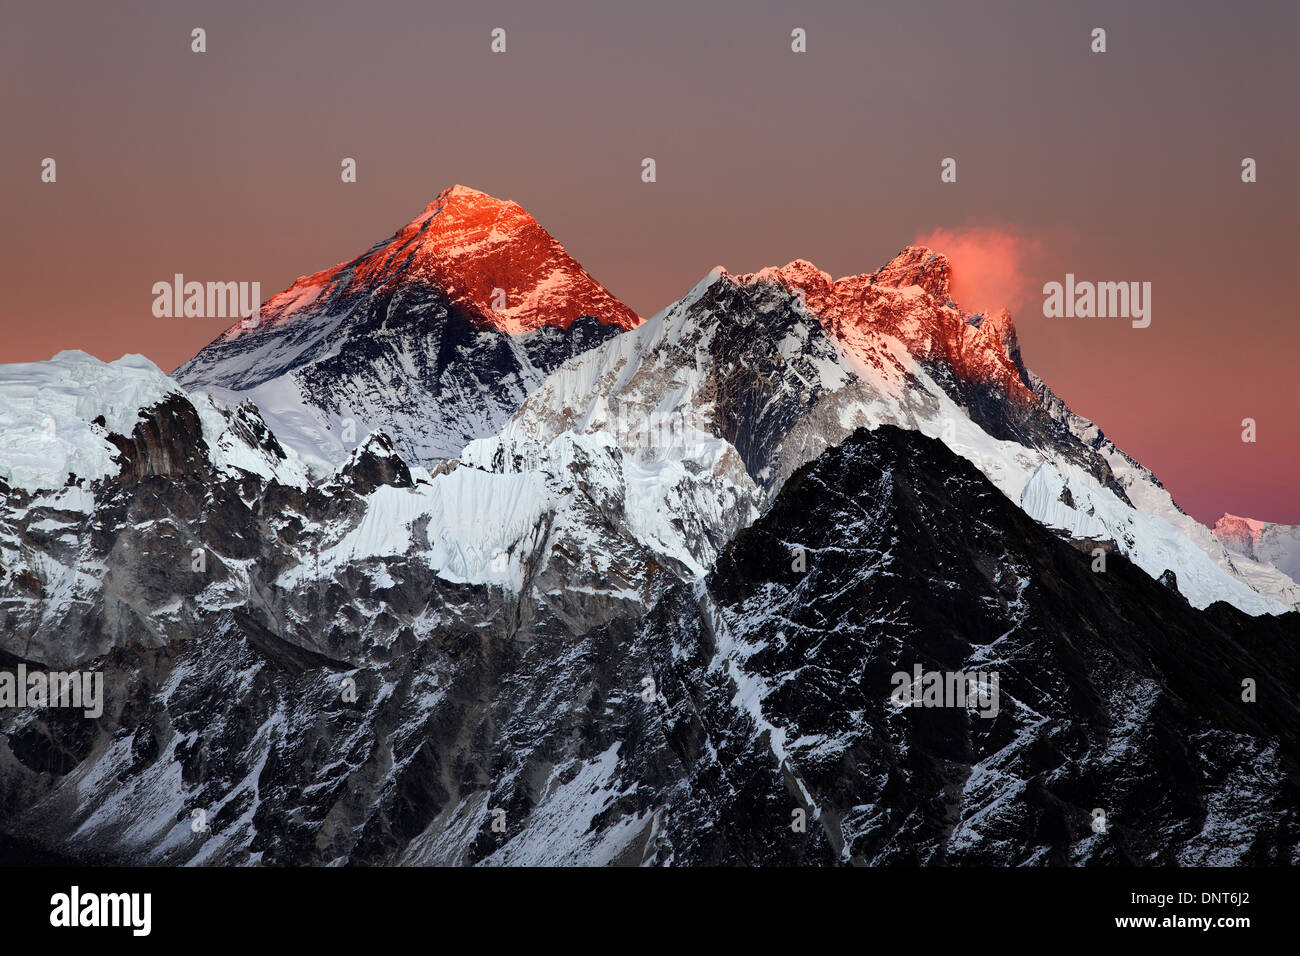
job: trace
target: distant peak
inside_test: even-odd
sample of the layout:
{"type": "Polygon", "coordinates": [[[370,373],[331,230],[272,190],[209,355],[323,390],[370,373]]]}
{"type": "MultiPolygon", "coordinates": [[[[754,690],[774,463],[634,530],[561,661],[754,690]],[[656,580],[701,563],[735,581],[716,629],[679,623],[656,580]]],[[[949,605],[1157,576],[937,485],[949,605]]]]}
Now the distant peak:
{"type": "Polygon", "coordinates": [[[1254,528],[1264,528],[1268,522],[1236,515],[1225,512],[1219,520],[1219,522],[1236,523],[1243,523],[1254,528]]]}
{"type": "Polygon", "coordinates": [[[532,217],[516,202],[500,199],[476,189],[458,184],[443,190],[395,238],[405,235],[409,238],[418,236],[418,244],[422,246],[431,242],[446,245],[449,239],[458,239],[462,236],[489,233],[498,237],[530,227],[545,233],[532,217]]]}
{"type": "MultiPolygon", "coordinates": [[[[930,294],[942,305],[949,301],[950,263],[945,255],[925,246],[908,245],[887,263],[875,272],[862,276],[849,276],[837,281],[854,281],[865,279],[868,284],[884,288],[903,289],[915,286],[930,294]]],[[[807,259],[796,259],[780,267],[767,267],[756,272],[732,276],[736,282],[778,281],[787,286],[808,289],[825,287],[833,283],[832,277],[807,259]]]]}
{"type": "Polygon", "coordinates": [[[442,196],[475,197],[493,199],[495,198],[484,192],[462,184],[455,184],[443,191],[442,196]]]}
{"type": "MultiPolygon", "coordinates": [[[[642,320],[595,281],[537,221],[517,203],[458,183],[440,192],[419,214],[391,237],[357,258],[301,279],[266,303],[262,311],[263,329],[325,313],[357,297],[394,284],[424,283],[439,288],[453,304],[481,324],[512,334],[547,326],[566,328],[582,314],[627,330],[642,320]]],[[[236,325],[225,335],[238,337],[243,330],[236,325]]]]}
{"type": "Polygon", "coordinates": [[[881,334],[893,337],[919,358],[944,362],[960,379],[1000,386],[1017,400],[1028,404],[1038,401],[1026,385],[1015,326],[1008,310],[968,315],[953,306],[949,293],[950,267],[948,257],[926,246],[909,245],[874,273],[834,279],[809,261],[799,258],[781,267],[770,267],[748,274],[727,277],[741,285],[760,283],[779,286],[797,295],[834,339],[872,368],[891,361],[877,354],[881,334]]]}
{"type": "Polygon", "coordinates": [[[1239,540],[1250,539],[1252,543],[1257,543],[1261,534],[1269,526],[1266,522],[1225,513],[1222,517],[1218,519],[1213,529],[1216,535],[1222,539],[1226,538],[1239,540]]]}
{"type": "Polygon", "coordinates": [[[464,209],[468,208],[485,209],[503,209],[511,208],[523,211],[521,207],[513,201],[500,199],[480,190],[459,184],[455,184],[439,193],[436,198],[425,207],[425,214],[439,212],[445,209],[464,209]]]}

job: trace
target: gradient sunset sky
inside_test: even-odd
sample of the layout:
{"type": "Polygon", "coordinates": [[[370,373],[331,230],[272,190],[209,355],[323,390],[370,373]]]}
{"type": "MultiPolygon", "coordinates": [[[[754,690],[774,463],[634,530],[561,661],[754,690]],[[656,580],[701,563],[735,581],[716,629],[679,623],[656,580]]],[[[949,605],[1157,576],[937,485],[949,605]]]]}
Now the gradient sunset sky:
{"type": "Polygon", "coordinates": [[[152,285],[179,272],[191,280],[260,281],[264,300],[299,277],[354,257],[410,220],[444,187],[459,182],[520,203],[614,294],[646,317],[680,297],[714,265],[742,273],[804,257],[835,276],[871,271],[920,238],[952,256],[959,303],[968,308],[1011,307],[1028,367],[1164,481],[1184,509],[1210,524],[1222,512],[1300,524],[1300,296],[1296,295],[1300,150],[1295,98],[1300,82],[1298,2],[967,3],[553,2],[136,2],[11,4],[0,41],[3,106],[0,361],[32,361],[75,347],[108,360],[139,351],[169,372],[230,324],[228,320],[154,319],[152,285]],[[1136,330],[1124,319],[1044,319],[1041,286],[1070,272],[1080,280],[1151,282],[1152,326],[1136,330]],[[507,29],[508,53],[490,53],[491,28],[507,29]],[[358,160],[358,183],[340,182],[342,157],[358,160]],[[1259,182],[1241,183],[1242,157],[1257,159],[1259,182]],[[57,159],[58,183],[40,182],[42,158],[57,159]],[[940,183],[942,158],[957,159],[957,183],[940,183]],[[1092,28],[1107,29],[1107,53],[1090,52],[1092,28]],[[658,182],[641,183],[641,159],[656,158],[658,182]],[[1258,421],[1258,443],[1241,442],[1242,418],[1258,421]],[[190,52],[192,28],[207,30],[207,53],[190,52]],[[790,52],[793,28],[807,30],[807,54],[790,52]]]}

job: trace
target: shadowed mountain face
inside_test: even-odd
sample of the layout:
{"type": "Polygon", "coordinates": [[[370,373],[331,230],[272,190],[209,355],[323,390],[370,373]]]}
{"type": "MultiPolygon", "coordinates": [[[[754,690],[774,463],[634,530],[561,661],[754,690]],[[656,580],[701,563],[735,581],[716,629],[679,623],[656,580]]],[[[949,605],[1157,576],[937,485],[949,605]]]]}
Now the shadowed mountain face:
{"type": "MultiPolygon", "coordinates": [[[[142,862],[279,863],[1129,863],[1295,863],[1297,858],[1297,615],[1251,618],[1222,603],[1202,612],[1114,553],[1098,573],[1093,558],[1044,530],[941,442],[887,426],[855,433],[789,477],[766,514],[727,545],[705,581],[669,587],[648,614],[626,613],[582,634],[546,621],[547,609],[489,587],[441,583],[417,563],[360,564],[289,593],[270,584],[290,528],[357,509],[360,495],[408,485],[406,470],[379,445],[358,456],[332,492],[279,490],[249,514],[232,498],[248,535],[277,530],[251,567],[260,612],[214,609],[201,628],[150,647],[115,646],[98,663],[111,675],[104,717],[88,723],[60,711],[2,711],[0,826],[51,853],[142,862]],[[891,699],[894,673],[921,670],[997,675],[996,708],[901,706],[891,699]],[[281,630],[295,615],[325,619],[351,604],[358,629],[335,628],[312,645],[309,628],[281,630]],[[1255,681],[1255,702],[1241,700],[1245,679],[1255,681]],[[203,810],[209,829],[193,830],[193,811],[203,810]]],[[[173,521],[191,514],[178,500],[173,521]]]]}
{"type": "Polygon", "coordinates": [[[228,400],[253,399],[280,439],[312,461],[336,466],[372,429],[384,428],[408,462],[431,465],[456,455],[470,439],[494,434],[549,372],[568,359],[641,320],[603,288],[519,205],[458,185],[445,191],[409,224],[356,259],[301,279],[263,304],[256,323],[239,322],[173,373],[181,385],[228,400]]]}
{"type": "Polygon", "coordinates": [[[1056,540],[935,440],[884,427],[855,435],[791,477],[769,512],[724,551],[698,600],[663,601],[642,628],[677,649],[661,659],[660,683],[680,726],[698,725],[700,749],[720,756],[692,770],[734,782],[686,817],[721,822],[693,833],[690,858],[758,862],[816,859],[872,863],[1294,863],[1300,831],[1296,817],[1297,615],[1252,619],[1221,603],[1197,613],[1178,595],[1112,553],[1103,572],[1093,572],[1094,557],[1056,540]],[[922,671],[998,673],[999,705],[995,718],[968,708],[893,707],[891,674],[922,671]],[[804,848],[790,840],[790,812],[801,805],[816,819],[804,848]],[[805,548],[806,572],[792,570],[794,548],[805,548]],[[1256,684],[1256,702],[1241,699],[1247,678],[1256,684]],[[1106,832],[1093,832],[1096,811],[1105,815],[1106,832]]]}

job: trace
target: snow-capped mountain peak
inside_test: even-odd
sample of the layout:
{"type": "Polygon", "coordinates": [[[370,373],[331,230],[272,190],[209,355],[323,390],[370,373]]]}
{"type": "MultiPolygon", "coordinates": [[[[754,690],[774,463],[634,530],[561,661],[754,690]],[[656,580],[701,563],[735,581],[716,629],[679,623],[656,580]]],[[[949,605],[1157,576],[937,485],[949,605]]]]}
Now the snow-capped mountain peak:
{"type": "Polygon", "coordinates": [[[1265,529],[1269,527],[1269,523],[1226,513],[1216,521],[1213,531],[1224,543],[1230,543],[1233,548],[1244,552],[1258,542],[1265,529]]]}
{"type": "Polygon", "coordinates": [[[1005,309],[993,315],[965,314],[949,297],[949,265],[946,257],[925,247],[907,246],[891,261],[873,273],[849,276],[836,280],[806,260],[796,260],[783,267],[737,277],[739,282],[776,281],[797,292],[833,338],[861,365],[879,374],[896,365],[890,340],[901,343],[914,358],[927,363],[940,363],[959,379],[972,384],[998,386],[1011,398],[1026,405],[1036,403],[1020,362],[1018,342],[1011,316],[1005,309]]]}
{"type": "MultiPolygon", "coordinates": [[[[45,362],[5,364],[0,380],[0,485],[33,493],[114,477],[131,462],[127,442],[139,431],[142,442],[150,439],[149,415],[175,401],[192,410],[200,430],[194,439],[205,443],[200,455],[219,474],[253,474],[293,486],[305,485],[305,468],[292,454],[286,456],[251,408],[220,409],[205,398],[189,395],[144,356],[130,353],[108,364],[80,350],[64,350],[45,362]]],[[[164,453],[152,465],[171,468],[164,453]]],[[[163,414],[174,417],[176,412],[168,408],[163,414]]]]}
{"type": "Polygon", "coordinates": [[[868,277],[872,285],[902,289],[912,286],[920,287],[941,303],[949,300],[950,265],[946,256],[927,247],[908,245],[890,261],[868,277]]]}
{"type": "Polygon", "coordinates": [[[443,192],[406,226],[355,259],[300,279],[264,304],[256,326],[235,325],[174,373],[178,382],[226,401],[253,400],[281,439],[322,470],[333,469],[364,434],[383,427],[407,462],[430,465],[455,455],[472,439],[494,434],[550,370],[588,347],[641,323],[639,317],[595,280],[521,206],[461,185],[443,192]]]}
{"type": "Polygon", "coordinates": [[[626,330],[640,323],[639,317],[599,285],[536,220],[514,201],[501,200],[468,186],[456,185],[444,190],[414,219],[361,256],[297,280],[263,305],[260,324],[254,329],[237,322],[224,337],[257,336],[278,325],[318,313],[311,304],[340,303],[386,284],[426,283],[444,290],[450,301],[485,326],[515,335],[547,324],[566,328],[582,314],[626,330]]]}
{"type": "Polygon", "coordinates": [[[1241,517],[1225,513],[1216,523],[1213,530],[1215,536],[1232,552],[1250,559],[1256,563],[1275,568],[1294,579],[1300,579],[1300,527],[1241,517]]]}
{"type": "Polygon", "coordinates": [[[502,441],[526,439],[544,448],[572,433],[613,432],[624,452],[637,460],[683,457],[734,489],[733,495],[761,511],[793,471],[857,428],[894,424],[938,438],[985,473],[1003,493],[1038,521],[1077,541],[1104,537],[1154,577],[1172,570],[1183,593],[1199,607],[1224,599],[1251,613],[1279,613],[1297,599],[1295,583],[1272,567],[1242,569],[1205,530],[1179,511],[1155,479],[1089,432],[1097,429],[1075,416],[1024,367],[1010,313],[965,313],[947,297],[947,260],[931,250],[910,246],[877,272],[835,279],[804,259],[742,275],[714,268],[684,297],[631,332],[616,337],[558,368],[522,407],[503,432],[502,441]],[[722,470],[696,456],[705,447],[722,470]],[[1046,494],[1048,475],[1059,485],[1056,497],[1046,494]],[[1074,494],[1055,501],[1067,486],[1074,494]]]}

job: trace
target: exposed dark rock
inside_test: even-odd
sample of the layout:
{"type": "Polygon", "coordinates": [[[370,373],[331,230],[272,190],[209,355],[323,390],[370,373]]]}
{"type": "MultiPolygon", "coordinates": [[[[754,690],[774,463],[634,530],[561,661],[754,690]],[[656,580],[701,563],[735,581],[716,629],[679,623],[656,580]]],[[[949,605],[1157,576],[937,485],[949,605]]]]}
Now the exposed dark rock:
{"type": "MultiPolygon", "coordinates": [[[[230,608],[183,618],[161,642],[122,641],[89,662],[108,676],[108,702],[98,722],[50,711],[0,712],[0,832],[24,852],[142,862],[325,864],[565,862],[759,864],[1295,863],[1300,836],[1297,748],[1300,615],[1253,619],[1222,603],[1202,613],[1113,552],[1103,575],[1091,571],[1092,556],[1036,525],[966,462],[920,434],[887,427],[854,435],[791,475],[767,514],[727,546],[706,583],[669,585],[652,611],[577,633],[498,589],[450,584],[413,565],[387,564],[394,583],[375,593],[362,565],[288,591],[273,587],[277,550],[296,518],[300,536],[327,510],[343,521],[359,499],[267,487],[261,519],[237,496],[212,499],[179,479],[141,478],[133,485],[158,514],[192,515],[172,527],[202,527],[217,507],[227,534],[257,540],[251,594],[230,608]],[[894,673],[922,670],[998,673],[998,707],[898,707],[891,699],[894,673]],[[438,611],[442,622],[417,639],[411,622],[438,611]]],[[[229,542],[208,542],[218,566],[229,542]]]]}

